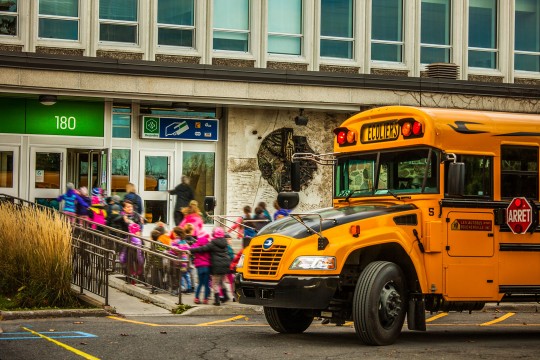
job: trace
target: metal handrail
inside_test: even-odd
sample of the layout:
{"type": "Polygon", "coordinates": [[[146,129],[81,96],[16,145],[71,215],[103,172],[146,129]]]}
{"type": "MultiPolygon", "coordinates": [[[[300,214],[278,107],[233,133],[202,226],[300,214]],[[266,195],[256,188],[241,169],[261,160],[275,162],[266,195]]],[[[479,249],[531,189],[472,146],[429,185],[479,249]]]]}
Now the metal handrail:
{"type": "MultiPolygon", "coordinates": [[[[73,266],[72,284],[80,288],[105,298],[105,305],[108,305],[108,275],[112,273],[124,274],[126,282],[138,283],[149,287],[149,291],[153,292],[162,291],[172,293],[178,292],[178,304],[182,304],[182,293],[180,289],[180,268],[175,266],[186,262],[168,253],[176,248],[151,239],[136,235],[82,218],[60,212],[72,225],[72,260],[74,265],[84,264],[84,266],[73,266]],[[141,276],[130,273],[131,267],[120,263],[119,255],[124,250],[131,255],[134,250],[142,253],[145,263],[141,276]],[[133,244],[129,241],[132,237],[140,240],[141,246],[133,244]],[[167,270],[163,268],[164,260],[171,265],[167,270]],[[107,284],[104,289],[102,284],[107,284]],[[164,250],[158,252],[158,248],[164,250]],[[84,252],[78,252],[80,248],[84,252]]],[[[0,202],[7,201],[24,206],[30,206],[39,208],[44,211],[50,211],[59,212],[57,210],[16,197],[0,193],[0,202]]]]}

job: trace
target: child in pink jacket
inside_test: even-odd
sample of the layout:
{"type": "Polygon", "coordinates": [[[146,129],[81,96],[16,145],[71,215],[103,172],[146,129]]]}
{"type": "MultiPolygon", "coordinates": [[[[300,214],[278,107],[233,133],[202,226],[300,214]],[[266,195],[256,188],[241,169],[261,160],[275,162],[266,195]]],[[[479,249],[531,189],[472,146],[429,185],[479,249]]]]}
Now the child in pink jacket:
{"type": "MultiPolygon", "coordinates": [[[[204,286],[204,296],[203,303],[207,304],[210,297],[210,288],[209,284],[210,278],[210,265],[211,267],[210,253],[208,252],[195,253],[193,263],[197,271],[198,279],[198,284],[195,291],[195,295],[194,304],[200,304],[201,302],[199,296],[202,289],[204,286]]],[[[193,246],[194,247],[198,247],[203,246],[209,243],[209,234],[203,231],[199,232],[199,236],[197,236],[197,240],[193,246]]]]}

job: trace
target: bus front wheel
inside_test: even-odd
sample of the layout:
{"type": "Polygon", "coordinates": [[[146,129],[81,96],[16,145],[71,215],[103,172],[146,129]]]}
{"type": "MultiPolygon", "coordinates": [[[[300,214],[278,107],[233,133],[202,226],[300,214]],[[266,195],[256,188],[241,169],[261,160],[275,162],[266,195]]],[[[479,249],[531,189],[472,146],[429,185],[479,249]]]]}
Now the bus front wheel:
{"type": "Polygon", "coordinates": [[[405,287],[405,278],[399,266],[394,263],[382,261],[377,261],[369,264],[360,275],[355,290],[353,302],[353,319],[357,336],[367,345],[389,345],[395,342],[401,331],[405,319],[407,302],[407,295],[405,287]]]}
{"type": "Polygon", "coordinates": [[[264,307],[264,312],[266,319],[269,324],[276,332],[283,333],[302,333],[310,326],[313,321],[313,317],[309,311],[301,309],[278,308],[272,307],[264,307]]]}

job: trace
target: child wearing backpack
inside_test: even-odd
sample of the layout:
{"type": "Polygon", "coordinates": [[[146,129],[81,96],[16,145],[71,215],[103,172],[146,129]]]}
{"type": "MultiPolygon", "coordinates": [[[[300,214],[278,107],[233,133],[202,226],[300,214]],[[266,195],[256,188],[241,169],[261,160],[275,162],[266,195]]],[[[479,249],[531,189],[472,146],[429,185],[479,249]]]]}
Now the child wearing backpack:
{"type": "Polygon", "coordinates": [[[177,255],[180,261],[179,264],[179,268],[181,275],[180,283],[180,287],[183,293],[192,293],[193,289],[191,277],[189,270],[190,266],[190,247],[185,238],[185,233],[183,229],[179,227],[174,227],[173,231],[175,238],[171,243],[173,255],[177,255]]]}
{"type": "MultiPolygon", "coordinates": [[[[92,221],[97,223],[101,225],[106,225],[107,213],[105,209],[105,205],[101,195],[101,188],[92,188],[91,206],[90,206],[89,216],[92,221]]],[[[94,229],[102,230],[102,228],[97,226],[96,224],[92,224],[91,228],[94,229]]]]}

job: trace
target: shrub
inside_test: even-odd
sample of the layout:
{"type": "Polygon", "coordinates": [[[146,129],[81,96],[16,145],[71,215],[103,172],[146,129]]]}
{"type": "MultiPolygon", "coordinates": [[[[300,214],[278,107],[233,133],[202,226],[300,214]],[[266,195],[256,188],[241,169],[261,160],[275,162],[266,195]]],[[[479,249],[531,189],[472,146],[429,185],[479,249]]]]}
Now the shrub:
{"type": "Polygon", "coordinates": [[[0,270],[0,292],[13,298],[17,306],[30,308],[37,307],[63,307],[72,305],[76,303],[75,297],[71,289],[72,264],[71,259],[71,225],[62,214],[42,208],[18,205],[5,202],[0,204],[0,270]]]}

